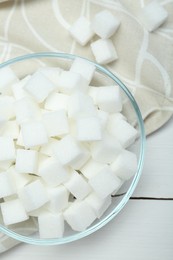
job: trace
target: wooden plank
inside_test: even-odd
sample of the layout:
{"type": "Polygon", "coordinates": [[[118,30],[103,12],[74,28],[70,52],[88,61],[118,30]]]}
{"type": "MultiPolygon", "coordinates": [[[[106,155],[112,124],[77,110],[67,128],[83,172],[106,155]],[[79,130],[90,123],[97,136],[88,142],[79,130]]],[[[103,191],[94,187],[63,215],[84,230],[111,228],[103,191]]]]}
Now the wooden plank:
{"type": "Polygon", "coordinates": [[[173,260],[173,248],[172,244],[173,234],[173,227],[172,223],[173,217],[173,201],[172,201],[130,200],[122,212],[106,226],[97,232],[81,240],[65,245],[60,246],[48,247],[21,245],[8,252],[1,255],[1,260],[12,260],[16,259],[21,260],[25,259],[26,260],[45,260],[49,259],[54,260],[60,259],[67,260],[71,259],[72,260],[80,259],[85,260],[116,260],[114,259],[123,260],[147,260],[160,260],[164,259],[169,260],[173,260]]]}

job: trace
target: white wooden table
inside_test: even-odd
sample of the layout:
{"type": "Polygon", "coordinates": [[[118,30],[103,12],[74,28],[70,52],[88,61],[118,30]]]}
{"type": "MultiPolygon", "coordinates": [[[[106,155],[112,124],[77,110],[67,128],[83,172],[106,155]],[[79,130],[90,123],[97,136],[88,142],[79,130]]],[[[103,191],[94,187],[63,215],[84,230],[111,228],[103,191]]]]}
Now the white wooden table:
{"type": "Polygon", "coordinates": [[[78,259],[83,260],[125,260],[129,259],[138,260],[173,260],[173,117],[165,126],[154,134],[148,137],[144,171],[139,184],[129,202],[123,210],[113,221],[97,232],[79,241],[70,244],[59,246],[45,247],[22,244],[5,253],[0,256],[0,260],[53,260],[57,259],[68,260],[66,259],[74,260],[78,259]]]}

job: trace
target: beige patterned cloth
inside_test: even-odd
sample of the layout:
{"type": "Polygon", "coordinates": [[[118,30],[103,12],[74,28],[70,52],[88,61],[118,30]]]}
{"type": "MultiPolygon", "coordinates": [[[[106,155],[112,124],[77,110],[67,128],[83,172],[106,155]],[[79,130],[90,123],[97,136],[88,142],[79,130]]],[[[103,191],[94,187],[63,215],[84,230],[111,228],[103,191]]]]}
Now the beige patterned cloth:
{"type": "MultiPolygon", "coordinates": [[[[148,33],[141,25],[138,20],[138,14],[140,9],[150,1],[148,0],[64,0],[14,0],[8,1],[0,0],[0,40],[0,62],[4,61],[17,56],[35,52],[50,51],[71,53],[80,55],[88,58],[94,60],[89,44],[84,47],[82,47],[73,40],[68,33],[68,29],[79,16],[83,15],[90,19],[98,12],[106,8],[121,20],[121,25],[118,31],[112,38],[118,53],[119,59],[107,67],[120,77],[133,93],[138,103],[142,113],[145,124],[146,133],[150,134],[163,125],[171,116],[173,112],[173,0],[158,0],[169,13],[169,17],[162,27],[152,33],[148,33]]],[[[2,234],[0,236],[0,252],[4,251],[14,246],[18,242],[2,234]]],[[[96,35],[93,40],[97,39],[96,35]]]]}

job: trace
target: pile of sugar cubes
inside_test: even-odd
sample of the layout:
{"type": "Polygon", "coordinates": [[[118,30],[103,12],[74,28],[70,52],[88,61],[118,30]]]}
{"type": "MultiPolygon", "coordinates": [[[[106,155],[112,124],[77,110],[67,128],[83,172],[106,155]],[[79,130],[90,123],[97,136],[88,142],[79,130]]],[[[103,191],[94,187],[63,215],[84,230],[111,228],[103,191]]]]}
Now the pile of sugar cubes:
{"type": "MultiPolygon", "coordinates": [[[[108,10],[103,10],[95,15],[91,22],[87,18],[83,16],[79,17],[71,27],[70,26],[69,32],[72,37],[82,46],[84,46],[92,39],[95,34],[100,38],[90,44],[91,50],[95,58],[97,63],[102,64],[107,64],[114,61],[118,59],[117,52],[113,43],[110,38],[115,34],[118,29],[120,25],[120,20],[116,17],[108,10]]],[[[153,1],[148,4],[140,11],[138,15],[138,19],[143,26],[150,32],[155,30],[165,22],[168,16],[168,13],[160,3],[155,1],[153,1]]]]}
{"type": "Polygon", "coordinates": [[[137,156],[126,149],[134,142],[138,134],[137,130],[130,124],[122,113],[122,102],[120,90],[117,85],[105,86],[91,86],[91,81],[95,74],[95,66],[80,58],[76,58],[68,71],[57,67],[41,67],[33,74],[19,80],[11,68],[7,67],[0,70],[0,185],[1,212],[5,226],[25,221],[32,216],[38,220],[38,229],[41,238],[56,238],[63,237],[65,222],[75,231],[83,231],[105,212],[111,203],[111,194],[116,193],[123,183],[134,175],[137,169],[137,156]]]}

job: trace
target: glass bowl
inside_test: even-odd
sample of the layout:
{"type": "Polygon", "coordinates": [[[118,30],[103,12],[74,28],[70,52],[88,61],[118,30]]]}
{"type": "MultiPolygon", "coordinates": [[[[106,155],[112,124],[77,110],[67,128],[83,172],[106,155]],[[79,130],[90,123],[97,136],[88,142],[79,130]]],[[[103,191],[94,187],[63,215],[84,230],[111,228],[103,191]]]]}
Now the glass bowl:
{"type": "MultiPolygon", "coordinates": [[[[128,201],[134,190],[139,180],[142,171],[144,159],[145,135],[143,120],[138,106],[133,96],[125,85],[109,70],[95,63],[84,58],[79,57],[92,64],[96,67],[96,72],[91,84],[95,86],[118,85],[122,93],[123,101],[123,112],[127,118],[138,130],[139,135],[135,143],[129,148],[137,155],[138,163],[136,172],[132,178],[124,183],[116,195],[112,199],[112,203],[110,206],[100,219],[98,219],[89,227],[85,231],[79,232],[71,231],[67,226],[65,232],[64,237],[52,239],[40,239],[32,221],[32,224],[26,221],[19,224],[13,225],[7,227],[2,224],[1,212],[0,216],[1,223],[0,227],[0,231],[13,238],[23,242],[38,245],[55,245],[68,243],[80,239],[93,233],[105,225],[115,217],[122,209],[128,201]]],[[[80,56],[63,53],[54,53],[48,52],[46,53],[38,53],[30,54],[14,58],[1,64],[0,65],[0,70],[5,67],[10,66],[15,72],[19,78],[21,78],[36,71],[38,68],[46,66],[53,67],[60,67],[64,69],[68,69],[75,58],[80,56]]]]}

